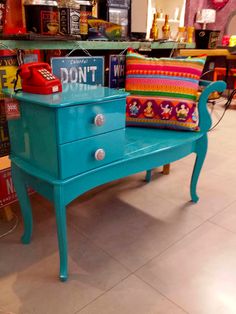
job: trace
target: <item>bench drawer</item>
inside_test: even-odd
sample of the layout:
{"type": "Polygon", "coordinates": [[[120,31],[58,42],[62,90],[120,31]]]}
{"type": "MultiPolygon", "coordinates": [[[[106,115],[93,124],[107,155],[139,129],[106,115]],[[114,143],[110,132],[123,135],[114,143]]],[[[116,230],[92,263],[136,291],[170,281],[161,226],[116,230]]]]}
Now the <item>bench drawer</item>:
{"type": "Polygon", "coordinates": [[[110,163],[123,157],[124,153],[125,135],[125,129],[122,129],[114,131],[108,133],[64,144],[59,146],[60,174],[60,178],[63,179],[73,176],[106,164],[110,163]]]}
{"type": "Polygon", "coordinates": [[[58,122],[58,132],[59,144],[66,143],[92,136],[123,128],[125,127],[125,110],[126,102],[125,98],[113,100],[75,106],[68,107],[59,109],[57,118],[58,122]]]}

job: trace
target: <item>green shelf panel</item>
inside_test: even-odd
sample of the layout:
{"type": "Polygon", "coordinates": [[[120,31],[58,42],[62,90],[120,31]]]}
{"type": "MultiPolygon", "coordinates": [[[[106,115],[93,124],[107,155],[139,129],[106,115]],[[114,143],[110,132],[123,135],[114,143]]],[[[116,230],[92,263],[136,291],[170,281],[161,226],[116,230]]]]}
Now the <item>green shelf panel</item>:
{"type": "Polygon", "coordinates": [[[195,48],[195,44],[180,44],[172,42],[153,42],[123,41],[87,41],[65,40],[0,40],[0,50],[7,49],[40,49],[44,50],[63,49],[76,49],[99,50],[123,50],[129,47],[140,50],[145,50],[158,49],[189,48],[195,48]]]}

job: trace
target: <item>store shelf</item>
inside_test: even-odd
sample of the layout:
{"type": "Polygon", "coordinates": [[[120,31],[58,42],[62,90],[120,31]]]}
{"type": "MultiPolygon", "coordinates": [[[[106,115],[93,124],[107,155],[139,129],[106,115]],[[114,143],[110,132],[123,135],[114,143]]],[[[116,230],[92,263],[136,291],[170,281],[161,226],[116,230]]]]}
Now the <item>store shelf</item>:
{"type": "Polygon", "coordinates": [[[101,50],[121,50],[131,47],[135,49],[143,50],[160,49],[185,48],[194,48],[196,44],[182,44],[180,45],[177,43],[169,41],[170,42],[156,42],[124,41],[88,41],[66,40],[12,40],[0,39],[0,50],[7,49],[39,49],[43,50],[64,49],[74,49],[101,50]]]}
{"type": "Polygon", "coordinates": [[[214,56],[223,56],[228,58],[226,59],[236,59],[236,55],[232,54],[231,54],[230,50],[226,48],[205,49],[180,49],[179,51],[179,55],[182,56],[196,56],[203,55],[216,57],[214,56]]]}
{"type": "MultiPolygon", "coordinates": [[[[169,19],[168,22],[170,23],[174,23],[179,24],[180,22],[180,20],[169,19]]],[[[158,17],[157,22],[163,22],[164,24],[165,20],[164,18],[159,18],[158,17]]]]}

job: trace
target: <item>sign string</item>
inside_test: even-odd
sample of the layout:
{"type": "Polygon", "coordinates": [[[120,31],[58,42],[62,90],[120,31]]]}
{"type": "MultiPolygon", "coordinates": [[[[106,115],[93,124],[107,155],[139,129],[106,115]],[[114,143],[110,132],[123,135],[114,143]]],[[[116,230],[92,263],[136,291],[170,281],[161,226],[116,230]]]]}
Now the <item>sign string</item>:
{"type": "Polygon", "coordinates": [[[127,50],[128,50],[129,46],[127,46],[124,50],[119,53],[119,55],[124,55],[127,50]]]}
{"type": "Polygon", "coordinates": [[[92,57],[92,56],[89,51],[81,46],[82,45],[78,43],[73,47],[75,48],[71,48],[73,49],[65,56],[68,57],[75,51],[80,49],[87,55],[91,57],[92,57]]]}
{"type": "Polygon", "coordinates": [[[5,44],[1,42],[0,41],[0,46],[1,46],[6,49],[14,53],[16,53],[16,51],[12,49],[8,46],[5,44]]]}

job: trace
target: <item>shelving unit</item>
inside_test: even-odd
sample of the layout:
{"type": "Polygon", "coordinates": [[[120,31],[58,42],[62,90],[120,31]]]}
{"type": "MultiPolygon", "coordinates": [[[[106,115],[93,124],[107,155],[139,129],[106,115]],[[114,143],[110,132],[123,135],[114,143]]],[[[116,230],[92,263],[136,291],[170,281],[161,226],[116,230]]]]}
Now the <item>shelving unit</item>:
{"type": "MultiPolygon", "coordinates": [[[[164,42],[140,41],[88,41],[66,40],[12,40],[0,39],[0,49],[5,49],[9,48],[14,50],[15,49],[38,49],[42,50],[65,49],[71,49],[75,48],[79,49],[96,50],[123,50],[129,47],[140,50],[165,49],[180,48],[178,43],[171,41],[164,42]]],[[[194,48],[196,44],[181,43],[181,48],[194,48]]]]}

